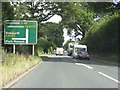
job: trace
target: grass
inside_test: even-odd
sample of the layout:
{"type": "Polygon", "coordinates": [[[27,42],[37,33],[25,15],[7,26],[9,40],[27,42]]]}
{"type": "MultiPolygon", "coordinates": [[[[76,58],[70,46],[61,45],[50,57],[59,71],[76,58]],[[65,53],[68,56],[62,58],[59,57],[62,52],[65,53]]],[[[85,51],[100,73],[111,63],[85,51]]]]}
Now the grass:
{"type": "Polygon", "coordinates": [[[109,54],[102,54],[104,55],[98,54],[91,54],[91,56],[90,54],[91,58],[102,60],[111,62],[118,63],[118,56],[117,55],[109,54]]]}
{"type": "Polygon", "coordinates": [[[1,79],[2,82],[0,84],[2,84],[2,86],[6,85],[8,83],[12,80],[19,76],[19,75],[23,73],[32,67],[40,62],[41,62],[41,58],[36,56],[29,56],[21,55],[9,54],[4,54],[3,57],[4,62],[3,60],[1,67],[0,65],[0,71],[2,74],[1,73],[2,77],[2,81],[1,79]]]}
{"type": "Polygon", "coordinates": [[[41,57],[45,56],[49,56],[51,54],[40,54],[39,56],[41,57]]]}

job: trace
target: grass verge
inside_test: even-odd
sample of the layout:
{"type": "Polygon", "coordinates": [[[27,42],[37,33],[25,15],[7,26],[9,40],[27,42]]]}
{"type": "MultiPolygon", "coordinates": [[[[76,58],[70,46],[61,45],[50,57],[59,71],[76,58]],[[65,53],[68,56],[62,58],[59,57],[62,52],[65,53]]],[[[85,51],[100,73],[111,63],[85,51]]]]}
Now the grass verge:
{"type": "Polygon", "coordinates": [[[32,67],[41,62],[42,59],[40,57],[34,56],[28,56],[22,55],[8,54],[4,54],[3,56],[3,60],[5,61],[1,62],[2,65],[0,67],[0,72],[2,72],[2,77],[1,75],[2,79],[2,83],[1,82],[0,84],[2,84],[2,86],[2,87],[6,85],[11,81],[16,78],[23,73],[28,70],[32,67]]]}
{"type": "Polygon", "coordinates": [[[51,54],[40,54],[39,56],[41,57],[45,56],[49,56],[51,54]]]}
{"type": "Polygon", "coordinates": [[[90,57],[98,60],[108,61],[109,62],[118,63],[118,56],[116,55],[104,54],[91,54],[90,57]]]}

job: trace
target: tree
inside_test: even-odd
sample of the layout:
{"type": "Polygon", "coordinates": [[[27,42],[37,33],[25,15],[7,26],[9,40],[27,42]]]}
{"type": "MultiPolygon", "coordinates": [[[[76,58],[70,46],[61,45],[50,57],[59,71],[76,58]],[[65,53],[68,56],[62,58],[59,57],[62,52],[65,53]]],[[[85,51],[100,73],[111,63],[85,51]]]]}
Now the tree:
{"type": "Polygon", "coordinates": [[[89,8],[95,12],[99,14],[104,13],[108,13],[115,12],[119,10],[120,10],[120,2],[116,3],[112,2],[91,2],[93,3],[89,2],[88,5],[89,8]]]}
{"type": "Polygon", "coordinates": [[[69,2],[71,3],[65,2],[67,3],[60,3],[59,6],[61,8],[61,12],[60,14],[62,17],[62,23],[65,28],[68,28],[68,30],[75,30],[77,32],[78,30],[82,32],[83,34],[83,38],[84,36],[86,31],[88,31],[89,27],[90,27],[92,26],[94,21],[93,20],[93,13],[89,12],[83,5],[83,3],[75,3],[71,2],[73,3],[69,2]]]}
{"type": "Polygon", "coordinates": [[[5,49],[8,49],[7,51],[11,52],[12,50],[12,46],[10,45],[4,45],[4,38],[3,40],[4,36],[4,21],[6,20],[10,20],[14,19],[14,8],[15,7],[11,6],[10,2],[2,2],[2,47],[3,45],[5,49]],[[8,47],[9,47],[10,48],[8,48],[8,47]]]}
{"type": "Polygon", "coordinates": [[[25,3],[19,2],[12,2],[12,7],[14,7],[14,19],[19,20],[28,19],[29,15],[30,10],[29,12],[28,8],[25,3]]]}
{"type": "Polygon", "coordinates": [[[53,15],[57,14],[61,16],[62,16],[62,26],[65,27],[74,29],[75,31],[80,30],[82,33],[83,31],[83,37],[85,33],[92,24],[93,22],[92,17],[93,17],[92,13],[88,12],[89,11],[85,8],[84,7],[83,3],[75,3],[71,2],[69,3],[67,2],[63,3],[45,2],[27,2],[21,3],[22,2],[17,3],[16,5],[16,3],[12,5],[16,7],[15,12],[18,12],[15,14],[19,14],[15,16],[22,17],[22,19],[30,19],[34,20],[33,19],[38,21],[39,23],[39,24],[44,21],[46,21],[52,17],[53,15]],[[25,13],[26,12],[28,13],[25,13]]]}
{"type": "Polygon", "coordinates": [[[38,43],[35,48],[37,52],[38,51],[42,49],[44,53],[48,53],[48,51],[52,46],[53,49],[57,47],[56,46],[53,42],[49,42],[47,39],[43,38],[39,38],[38,41],[38,43]]]}
{"type": "Polygon", "coordinates": [[[44,24],[43,24],[39,27],[41,27],[39,31],[39,37],[41,37],[45,38],[49,41],[55,43],[55,44],[57,47],[61,47],[63,42],[63,29],[61,25],[59,24],[57,24],[49,22],[44,24]]]}
{"type": "Polygon", "coordinates": [[[70,40],[68,41],[64,44],[63,48],[66,50],[68,49],[68,44],[73,42],[75,42],[70,40]]]}
{"type": "Polygon", "coordinates": [[[99,18],[97,17],[104,18],[106,16],[113,15],[115,13],[119,13],[120,11],[120,1],[116,3],[112,2],[91,2],[93,3],[90,2],[85,6],[91,9],[91,11],[92,11],[97,14],[94,15],[94,18],[99,18]]]}
{"type": "Polygon", "coordinates": [[[14,19],[14,14],[15,16],[14,12],[14,8],[15,7],[11,6],[10,2],[2,2],[2,22],[4,23],[5,20],[10,20],[14,19]]]}
{"type": "Polygon", "coordinates": [[[16,15],[18,12],[18,16],[22,16],[22,19],[36,20],[40,23],[44,21],[46,21],[51,18],[51,17],[59,12],[58,8],[56,7],[58,7],[56,3],[46,2],[37,2],[36,0],[33,2],[23,2],[25,3],[21,2],[13,3],[13,5],[15,8],[15,12],[17,12],[16,15]]]}

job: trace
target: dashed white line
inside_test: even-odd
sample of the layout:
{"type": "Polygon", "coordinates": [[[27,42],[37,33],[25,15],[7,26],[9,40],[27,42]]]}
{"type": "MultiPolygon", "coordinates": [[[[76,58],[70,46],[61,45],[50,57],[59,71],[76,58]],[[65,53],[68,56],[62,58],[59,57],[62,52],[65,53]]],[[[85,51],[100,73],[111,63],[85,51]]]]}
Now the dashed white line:
{"type": "Polygon", "coordinates": [[[84,66],[89,69],[93,69],[94,68],[85,64],[80,63],[76,63],[74,64],[84,66]]]}
{"type": "MultiPolygon", "coordinates": [[[[109,79],[118,83],[120,83],[120,81],[119,81],[116,79],[112,78],[112,77],[101,72],[97,72],[100,74],[104,76],[105,77],[109,78],[109,79]]],[[[85,64],[80,63],[76,63],[74,64],[84,66],[89,69],[93,69],[94,68],[85,64]]],[[[77,61],[75,59],[72,60],[77,61]]]]}
{"type": "Polygon", "coordinates": [[[73,59],[73,61],[77,62],[77,60],[73,59]]]}
{"type": "Polygon", "coordinates": [[[120,81],[117,80],[101,72],[97,72],[100,74],[114,81],[118,83],[120,83],[120,81]]]}

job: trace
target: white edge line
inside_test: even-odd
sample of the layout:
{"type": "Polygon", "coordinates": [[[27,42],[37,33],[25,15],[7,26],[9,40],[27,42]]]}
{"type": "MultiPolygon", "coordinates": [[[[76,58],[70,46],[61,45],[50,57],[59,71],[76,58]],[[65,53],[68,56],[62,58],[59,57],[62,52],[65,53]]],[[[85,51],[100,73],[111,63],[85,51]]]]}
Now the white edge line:
{"type": "Polygon", "coordinates": [[[97,72],[100,74],[114,81],[118,83],[120,83],[120,81],[117,80],[101,72],[97,72]]]}

